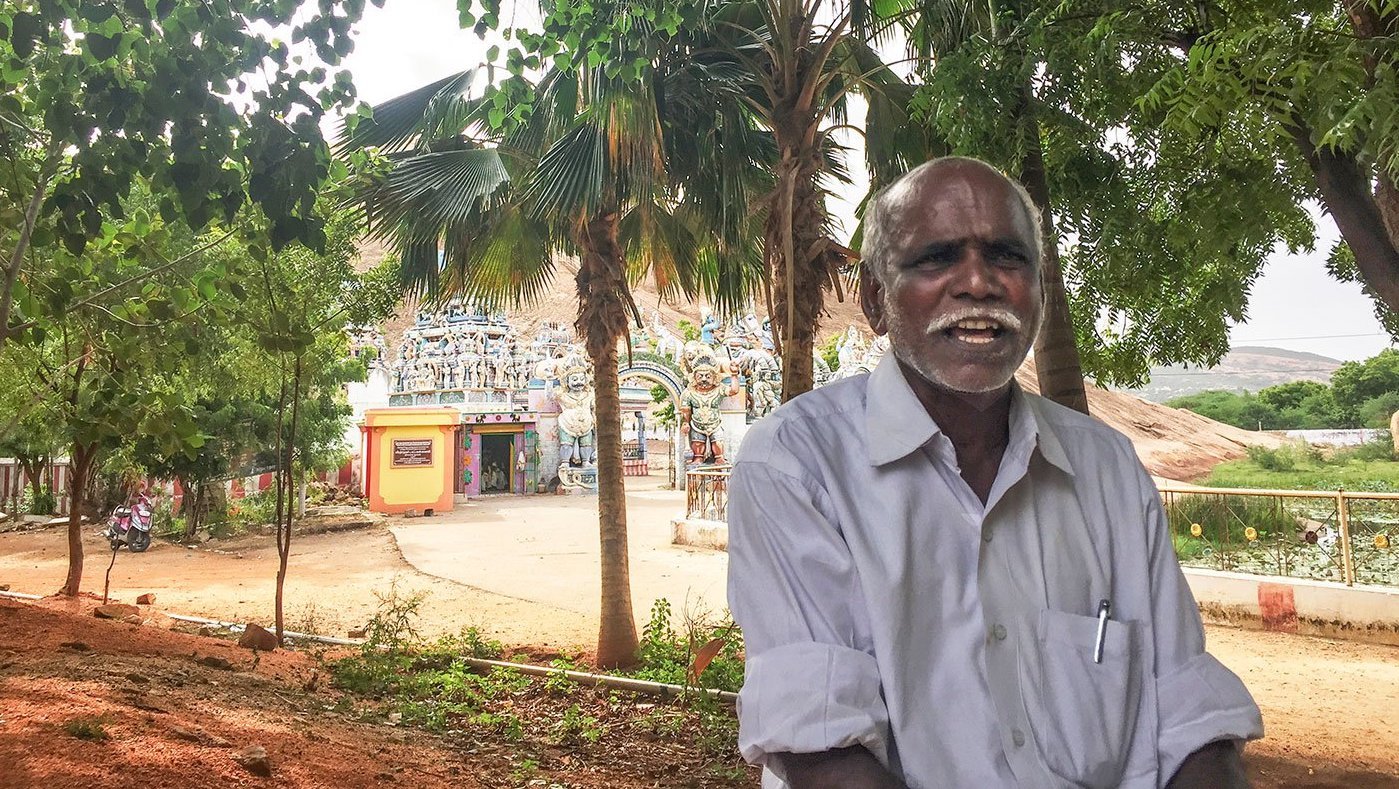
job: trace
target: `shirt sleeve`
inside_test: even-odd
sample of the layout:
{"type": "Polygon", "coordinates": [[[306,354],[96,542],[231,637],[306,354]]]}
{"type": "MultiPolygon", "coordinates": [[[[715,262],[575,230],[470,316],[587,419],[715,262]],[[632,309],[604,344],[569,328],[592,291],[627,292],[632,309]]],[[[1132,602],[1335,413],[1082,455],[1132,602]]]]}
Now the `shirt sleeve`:
{"type": "Polygon", "coordinates": [[[1238,743],[1263,736],[1262,714],[1240,678],[1205,650],[1204,632],[1197,604],[1180,568],[1166,525],[1164,512],[1153,484],[1143,471],[1147,492],[1147,524],[1151,531],[1150,565],[1158,731],[1159,785],[1166,785],[1190,754],[1213,741],[1232,740],[1238,743]]]}
{"type": "Polygon", "coordinates": [[[728,502],[729,536],[729,601],[732,614],[743,631],[747,656],[745,680],[738,702],[740,751],[746,760],[782,775],[781,766],[770,754],[817,752],[861,744],[887,765],[888,717],[872,647],[864,601],[850,551],[836,527],[821,510],[828,500],[818,486],[806,484],[763,463],[739,462],[732,473],[728,502]]]}

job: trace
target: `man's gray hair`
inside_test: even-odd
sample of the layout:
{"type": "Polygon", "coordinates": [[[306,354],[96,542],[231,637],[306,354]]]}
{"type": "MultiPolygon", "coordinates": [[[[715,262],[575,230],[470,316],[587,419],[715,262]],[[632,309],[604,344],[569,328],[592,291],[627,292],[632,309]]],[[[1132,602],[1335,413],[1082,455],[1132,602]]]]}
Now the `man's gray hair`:
{"type": "Polygon", "coordinates": [[[907,199],[907,192],[898,188],[909,178],[924,171],[948,165],[971,164],[982,166],[1002,174],[1006,178],[1031,222],[1034,233],[1032,254],[1036,268],[1040,266],[1043,254],[1041,215],[1038,207],[1023,185],[983,160],[962,156],[947,156],[932,159],[911,170],[876,192],[868,201],[863,220],[863,239],[860,250],[863,267],[871,273],[877,281],[884,282],[888,269],[888,251],[891,228],[886,225],[883,215],[886,210],[899,205],[899,201],[907,199]]]}

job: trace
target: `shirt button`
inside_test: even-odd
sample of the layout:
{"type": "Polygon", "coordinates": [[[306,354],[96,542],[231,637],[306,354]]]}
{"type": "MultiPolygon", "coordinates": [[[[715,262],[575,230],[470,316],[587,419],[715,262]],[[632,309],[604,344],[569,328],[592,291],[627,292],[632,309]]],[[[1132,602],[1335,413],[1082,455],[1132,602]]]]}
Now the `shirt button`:
{"type": "Polygon", "coordinates": [[[992,542],[992,536],[989,531],[985,531],[982,536],[982,540],[987,543],[992,542]]]}
{"type": "Polygon", "coordinates": [[[1022,747],[1025,743],[1025,736],[1022,730],[1017,728],[1012,730],[1012,740],[1015,747],[1022,747]]]}
{"type": "Polygon", "coordinates": [[[996,640],[1001,641],[1005,640],[1007,636],[1007,630],[1003,624],[995,624],[992,630],[993,635],[996,640]]]}

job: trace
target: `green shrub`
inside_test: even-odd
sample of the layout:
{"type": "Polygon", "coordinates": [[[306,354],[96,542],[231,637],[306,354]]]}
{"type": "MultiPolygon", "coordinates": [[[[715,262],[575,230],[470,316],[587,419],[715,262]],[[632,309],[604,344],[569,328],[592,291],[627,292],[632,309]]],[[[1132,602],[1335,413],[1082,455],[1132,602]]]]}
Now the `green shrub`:
{"type": "Polygon", "coordinates": [[[1356,447],[1351,447],[1338,451],[1336,456],[1337,460],[1346,459],[1352,459],[1362,461],[1382,461],[1399,460],[1395,453],[1392,439],[1387,431],[1385,433],[1356,447]]]}
{"type": "Polygon", "coordinates": [[[650,619],[644,628],[638,651],[639,667],[631,673],[641,679],[678,685],[689,685],[688,674],[697,650],[715,638],[723,642],[718,654],[701,674],[696,684],[700,687],[736,691],[741,687],[743,679],[742,642],[738,628],[730,620],[716,622],[705,616],[687,617],[684,637],[678,635],[671,623],[672,611],[669,601],[662,597],[653,603],[650,619]]]}
{"type": "Polygon", "coordinates": [[[276,501],[274,489],[268,489],[231,501],[228,507],[228,519],[220,523],[210,523],[210,531],[217,537],[224,537],[258,528],[273,523],[275,517],[276,501]]]}
{"type": "Polygon", "coordinates": [[[48,489],[42,489],[32,496],[32,500],[29,502],[27,511],[31,514],[36,515],[49,515],[54,513],[56,509],[56,502],[52,490],[48,489]]]}
{"type": "Polygon", "coordinates": [[[1245,448],[1249,459],[1263,469],[1271,471],[1292,471],[1298,463],[1300,453],[1297,448],[1291,445],[1286,445],[1273,449],[1252,445],[1245,448]]]}

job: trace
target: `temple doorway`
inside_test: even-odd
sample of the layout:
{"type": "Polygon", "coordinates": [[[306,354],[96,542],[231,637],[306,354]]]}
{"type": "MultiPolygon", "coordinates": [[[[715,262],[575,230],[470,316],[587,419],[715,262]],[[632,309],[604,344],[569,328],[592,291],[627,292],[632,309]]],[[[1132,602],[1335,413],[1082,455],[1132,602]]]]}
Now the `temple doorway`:
{"type": "Polygon", "coordinates": [[[480,468],[480,492],[484,495],[512,492],[515,488],[514,481],[515,433],[488,433],[480,436],[481,445],[480,468]]]}

